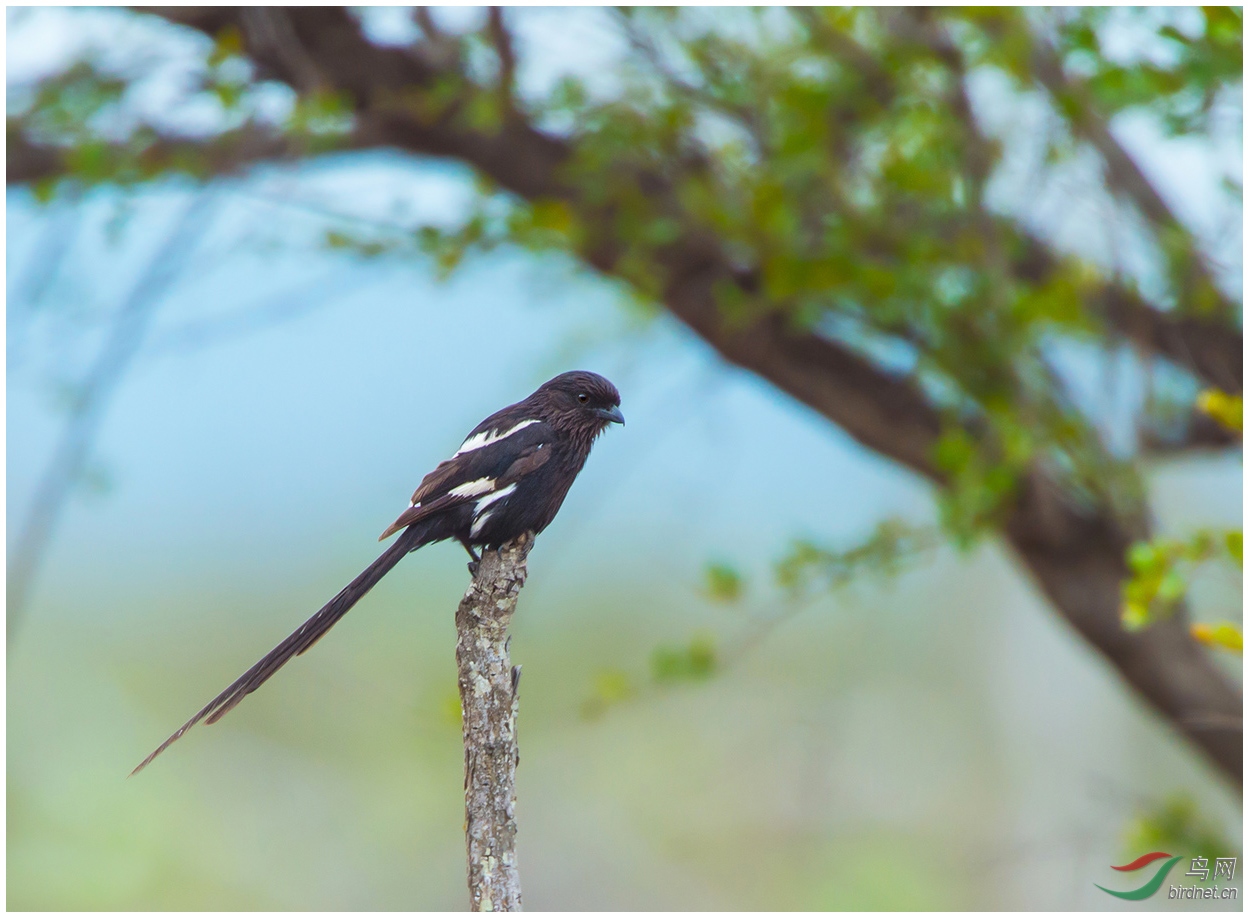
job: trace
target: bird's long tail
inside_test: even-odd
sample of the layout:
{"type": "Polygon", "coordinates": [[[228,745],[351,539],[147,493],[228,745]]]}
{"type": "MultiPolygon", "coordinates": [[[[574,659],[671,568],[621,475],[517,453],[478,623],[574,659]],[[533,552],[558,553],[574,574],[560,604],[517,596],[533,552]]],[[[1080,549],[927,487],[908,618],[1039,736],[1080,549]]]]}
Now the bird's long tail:
{"type": "Polygon", "coordinates": [[[428,526],[418,523],[405,530],[388,549],[301,626],[217,696],[167,739],[130,773],[136,774],[195,725],[206,718],[208,724],[215,723],[267,680],[291,658],[306,651],[340,619],[410,551],[425,544],[428,526]]]}

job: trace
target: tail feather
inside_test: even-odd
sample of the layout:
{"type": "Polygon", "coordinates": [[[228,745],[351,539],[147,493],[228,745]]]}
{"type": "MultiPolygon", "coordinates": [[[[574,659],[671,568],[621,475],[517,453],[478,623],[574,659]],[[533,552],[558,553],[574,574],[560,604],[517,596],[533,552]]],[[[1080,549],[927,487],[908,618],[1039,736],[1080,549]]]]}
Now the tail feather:
{"type": "Polygon", "coordinates": [[[217,696],[174,733],[137,766],[130,774],[136,774],[195,725],[206,718],[209,725],[215,723],[267,680],[291,658],[308,650],[408,553],[424,544],[427,526],[417,525],[409,528],[381,555],[332,599],[283,641],[217,696]]]}

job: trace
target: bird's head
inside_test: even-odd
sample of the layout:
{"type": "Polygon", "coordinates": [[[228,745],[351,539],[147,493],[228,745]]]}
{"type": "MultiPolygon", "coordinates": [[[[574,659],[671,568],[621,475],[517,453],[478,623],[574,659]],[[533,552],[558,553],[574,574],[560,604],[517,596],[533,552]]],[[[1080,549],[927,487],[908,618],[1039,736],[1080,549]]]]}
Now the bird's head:
{"type": "Polygon", "coordinates": [[[619,409],[620,395],[615,386],[603,376],[587,371],[573,371],[561,374],[543,384],[532,397],[539,405],[549,421],[557,426],[589,432],[592,437],[598,435],[611,423],[624,424],[624,418],[619,409]]]}

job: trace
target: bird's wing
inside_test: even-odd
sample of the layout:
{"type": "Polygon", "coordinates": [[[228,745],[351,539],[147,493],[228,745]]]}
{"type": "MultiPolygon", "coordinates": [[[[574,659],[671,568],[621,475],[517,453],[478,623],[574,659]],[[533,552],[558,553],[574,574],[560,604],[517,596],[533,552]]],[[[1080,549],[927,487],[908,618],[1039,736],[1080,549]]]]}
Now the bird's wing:
{"type": "Polygon", "coordinates": [[[431,516],[472,500],[474,495],[448,493],[427,502],[410,507],[399,516],[379,537],[379,541],[384,540],[396,532],[431,516]]]}
{"type": "Polygon", "coordinates": [[[543,446],[550,443],[555,433],[546,423],[535,419],[487,419],[465,441],[455,455],[441,463],[423,479],[413,495],[411,505],[379,537],[384,540],[394,533],[434,514],[446,511],[457,505],[472,502],[520,477],[524,469],[532,470],[546,461],[550,451],[543,446]]]}
{"type": "Polygon", "coordinates": [[[544,443],[537,443],[526,448],[521,453],[509,466],[502,476],[498,477],[496,487],[501,488],[519,480],[525,476],[530,474],[550,460],[552,453],[552,449],[544,443]]]}

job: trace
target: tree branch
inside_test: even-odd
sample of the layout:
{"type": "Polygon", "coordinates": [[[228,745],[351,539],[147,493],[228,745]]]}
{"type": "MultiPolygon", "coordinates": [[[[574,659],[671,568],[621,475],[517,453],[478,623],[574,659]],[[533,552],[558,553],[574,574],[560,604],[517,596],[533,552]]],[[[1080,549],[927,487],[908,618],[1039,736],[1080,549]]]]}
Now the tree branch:
{"type": "Polygon", "coordinates": [[[825,16],[825,10],[813,7],[794,7],[793,12],[807,27],[813,41],[826,47],[833,57],[857,71],[867,92],[881,108],[889,108],[896,98],[896,87],[888,71],[877,62],[867,50],[850,36],[830,23],[825,16]]]}
{"type": "Polygon", "coordinates": [[[1183,300],[1198,299],[1209,310],[1222,317],[1231,317],[1237,314],[1236,308],[1220,291],[1190,233],[1112,132],[1109,123],[1082,82],[1067,77],[1057,54],[1041,37],[1033,42],[1031,61],[1034,75],[1060,108],[1070,116],[1073,126],[1099,153],[1105,165],[1106,180],[1110,187],[1130,200],[1153,226],[1163,250],[1182,248],[1186,276],[1181,283],[1186,289],[1180,291],[1183,300]]]}
{"type": "Polygon", "coordinates": [[[1243,337],[1240,331],[1224,322],[1191,314],[1164,313],[1152,308],[1128,291],[1113,285],[1105,285],[1097,298],[1104,318],[1115,330],[1147,352],[1162,355],[1207,383],[1230,393],[1240,392],[1243,387],[1243,337]]]}
{"type": "Polygon", "coordinates": [[[303,47],[291,24],[291,20],[283,7],[240,7],[240,14],[248,25],[248,30],[252,38],[252,51],[270,54],[282,62],[283,69],[295,77],[292,84],[296,90],[304,94],[316,92],[327,84],[318,65],[303,47]]]}
{"type": "Polygon", "coordinates": [[[1076,128],[1099,152],[1108,169],[1107,177],[1112,186],[1129,197],[1149,221],[1164,226],[1182,226],[1179,220],[1110,130],[1108,122],[1097,110],[1086,88],[1078,81],[1068,79],[1056,52],[1042,39],[1037,39],[1032,50],[1033,74],[1064,112],[1072,116],[1076,128]]]}
{"type": "Polygon", "coordinates": [[[495,50],[499,65],[498,88],[501,102],[505,112],[511,113],[514,107],[514,90],[516,59],[512,38],[504,22],[502,8],[493,5],[488,11],[487,33],[495,50]]]}
{"type": "Polygon", "coordinates": [[[414,11],[414,19],[428,42],[454,43],[454,39],[448,36],[434,21],[429,6],[415,6],[414,11]]]}
{"type": "MultiPolygon", "coordinates": [[[[383,146],[464,159],[523,197],[567,197],[573,192],[558,178],[559,166],[571,155],[568,145],[514,118],[493,138],[456,125],[445,115],[434,124],[410,111],[395,111],[394,89],[432,85],[441,72],[434,64],[441,61],[459,77],[458,64],[445,54],[414,54],[402,49],[376,47],[366,40],[346,10],[327,8],[300,8],[289,11],[288,32],[335,86],[349,90],[357,97],[357,131],[339,145],[346,149],[383,146]]],[[[1189,369],[1210,384],[1234,393],[1242,388],[1242,335],[1225,321],[1159,312],[1122,285],[1108,282],[1092,300],[1108,323],[1143,348],[1189,369]]],[[[251,127],[203,141],[158,136],[139,160],[154,171],[182,164],[201,162],[207,174],[227,174],[259,161],[291,158],[302,153],[297,141],[251,127]]],[[[253,49],[247,20],[238,8],[139,8],[214,36],[228,25],[240,29],[248,40],[248,52],[267,72],[297,87],[303,77],[261,36],[253,49]]],[[[31,143],[9,123],[7,182],[26,183],[68,172],[64,149],[31,143]]],[[[803,11],[804,21],[838,56],[860,70],[873,95],[886,105],[895,93],[891,79],[867,52],[812,13],[803,11]]],[[[1058,262],[1043,242],[1027,236],[1012,267],[1021,278],[1039,281],[1055,268],[1058,262]]],[[[1122,153],[1124,174],[1149,184],[1107,129],[1103,138],[1122,153]]],[[[431,42],[447,40],[421,7],[416,18],[431,42]]],[[[1152,188],[1143,198],[1151,215],[1164,216],[1165,203],[1152,188]]],[[[1054,83],[1054,58],[1040,68],[1054,83]]]]}
{"type": "Polygon", "coordinates": [[[458,682],[461,701],[465,758],[466,837],[470,904],[473,911],[521,911],[521,891],[516,859],[515,772],[519,759],[516,731],[520,667],[510,665],[508,630],[526,574],[526,559],[535,539],[528,533],[494,551],[484,550],[473,579],[456,613],[458,682]]]}
{"type": "MultiPolygon", "coordinates": [[[[1086,298],[1091,311],[1115,331],[1147,353],[1162,356],[1206,383],[1232,393],[1241,392],[1243,385],[1243,334],[1228,321],[1196,315],[1191,312],[1163,312],[1153,307],[1134,291],[1120,284],[1107,281],[1086,298]]],[[[1012,268],[1016,276],[1033,283],[1042,283],[1061,266],[1059,260],[1044,242],[1024,232],[1020,237],[1012,268]]]]}
{"type": "MultiPolygon", "coordinates": [[[[167,173],[183,173],[199,177],[230,175],[261,162],[294,161],[308,155],[308,142],[266,126],[250,124],[243,127],[208,137],[186,137],[145,130],[134,142],[102,144],[93,164],[93,177],[97,180],[133,181],[167,173]]],[[[75,174],[74,150],[60,145],[39,143],[28,139],[18,125],[9,123],[5,182],[11,185],[28,184],[75,174]]],[[[355,149],[376,144],[375,140],[361,130],[335,141],[339,149],[355,149]]]]}
{"type": "MultiPolygon", "coordinates": [[[[1160,354],[1209,384],[1233,393],[1243,388],[1242,335],[1228,320],[1236,311],[1223,299],[1220,316],[1197,316],[1194,302],[1182,301],[1185,313],[1160,312],[1123,284],[1107,281],[1090,299],[1090,304],[1108,325],[1147,352],[1160,354]]],[[[970,164],[983,183],[992,164],[988,142],[978,127],[963,85],[966,66],[960,51],[929,10],[917,8],[897,12],[895,26],[923,44],[950,68],[958,84],[951,104],[967,129],[970,164]]],[[[1109,163],[1115,164],[1109,177],[1119,176],[1118,189],[1129,191],[1147,217],[1160,225],[1178,229],[1191,244],[1191,238],[1103,121],[1096,119],[1091,102],[1080,92],[1082,109],[1097,140],[1095,145],[1109,163]]],[[[891,76],[858,44],[829,25],[816,9],[802,8],[794,11],[833,52],[859,70],[866,85],[882,105],[889,105],[896,92],[891,76]]],[[[1047,245],[1031,234],[1021,234],[1008,220],[984,214],[983,219],[994,223],[983,235],[988,241],[1014,239],[1019,242],[1011,267],[1017,278],[1043,284],[1060,264],[1047,245]]],[[[1038,75],[1052,93],[1077,91],[1064,76],[1056,57],[1041,45],[1038,75]]]]}
{"type": "Polygon", "coordinates": [[[1182,430],[1177,433],[1147,427],[1139,433],[1142,451],[1152,457],[1167,457],[1200,450],[1215,450],[1224,449],[1242,443],[1240,436],[1199,411],[1191,411],[1184,422],[1182,430]]]}

